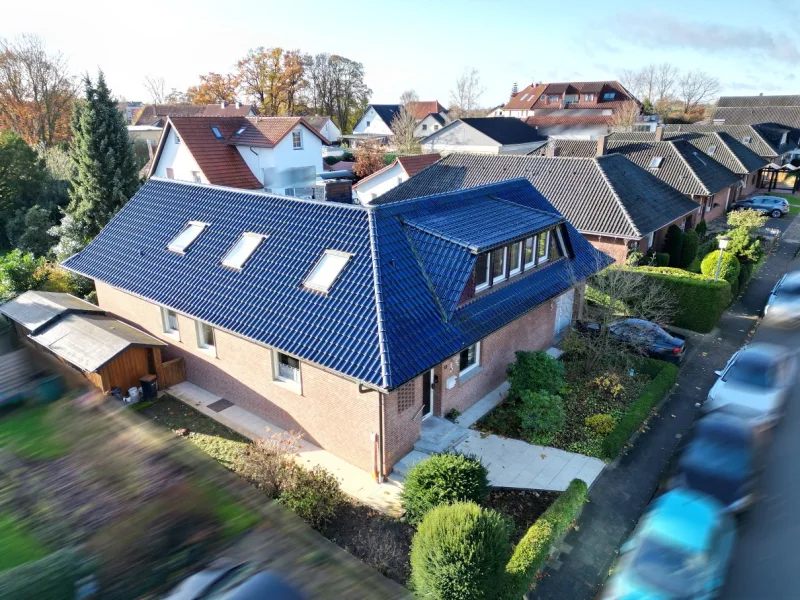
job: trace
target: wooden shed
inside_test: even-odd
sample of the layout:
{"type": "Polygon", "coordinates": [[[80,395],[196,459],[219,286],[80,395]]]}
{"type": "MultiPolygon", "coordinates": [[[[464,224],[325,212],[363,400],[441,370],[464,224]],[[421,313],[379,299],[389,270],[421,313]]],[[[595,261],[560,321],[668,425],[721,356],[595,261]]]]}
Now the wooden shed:
{"type": "Polygon", "coordinates": [[[126,395],[129,388],[139,386],[140,377],[150,374],[156,374],[160,387],[165,387],[164,368],[162,363],[161,350],[165,343],[134,327],[111,317],[98,307],[68,294],[30,291],[1,306],[0,312],[13,321],[18,332],[28,338],[36,348],[52,353],[62,361],[81,371],[90,382],[105,393],[109,393],[114,387],[119,387],[126,395]]]}

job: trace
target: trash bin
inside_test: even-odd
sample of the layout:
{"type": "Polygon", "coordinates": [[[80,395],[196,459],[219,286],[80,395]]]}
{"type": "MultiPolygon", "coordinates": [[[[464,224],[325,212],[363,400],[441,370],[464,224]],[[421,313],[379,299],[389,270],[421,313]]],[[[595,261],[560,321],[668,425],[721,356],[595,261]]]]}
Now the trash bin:
{"type": "Polygon", "coordinates": [[[140,378],[143,400],[152,400],[157,397],[158,387],[157,379],[156,375],[149,374],[140,378]]]}

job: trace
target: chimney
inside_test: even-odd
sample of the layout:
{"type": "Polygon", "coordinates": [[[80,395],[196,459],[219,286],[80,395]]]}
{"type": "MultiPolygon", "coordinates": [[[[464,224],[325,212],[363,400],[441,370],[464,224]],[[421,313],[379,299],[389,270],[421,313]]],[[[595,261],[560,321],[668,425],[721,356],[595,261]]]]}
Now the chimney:
{"type": "Polygon", "coordinates": [[[227,104],[224,100],[220,102],[220,105],[221,109],[225,109],[227,104]]]}
{"type": "Polygon", "coordinates": [[[561,149],[556,144],[551,142],[547,146],[545,152],[546,157],[550,158],[559,157],[561,149]]]}
{"type": "Polygon", "coordinates": [[[603,156],[606,154],[607,144],[607,135],[598,136],[597,145],[596,156],[603,156]]]}
{"type": "Polygon", "coordinates": [[[326,201],[346,204],[353,204],[352,187],[352,181],[345,179],[337,179],[333,180],[326,180],[324,183],[324,198],[326,201]]]}
{"type": "Polygon", "coordinates": [[[763,96],[763,92],[758,94],[760,95],[758,96],[763,96]]]}
{"type": "Polygon", "coordinates": [[[242,107],[241,102],[237,100],[235,104],[235,107],[238,109],[242,107]]]}
{"type": "Polygon", "coordinates": [[[663,142],[664,128],[663,126],[657,126],[655,132],[655,136],[654,140],[657,142],[663,142]]]}

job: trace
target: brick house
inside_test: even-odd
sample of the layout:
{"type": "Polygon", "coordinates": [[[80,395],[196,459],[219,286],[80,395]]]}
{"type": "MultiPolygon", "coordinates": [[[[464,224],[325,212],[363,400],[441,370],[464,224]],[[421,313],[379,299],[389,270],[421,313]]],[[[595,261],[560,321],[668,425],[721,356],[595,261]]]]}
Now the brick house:
{"type": "Polygon", "coordinates": [[[84,250],[65,261],[64,266],[95,280],[100,308],[140,327],[167,344],[165,357],[184,357],[188,380],[286,429],[303,432],[309,440],[379,477],[389,474],[394,463],[413,448],[425,417],[465,409],[502,383],[515,350],[549,348],[556,333],[570,324],[585,278],[605,267],[611,260],[597,251],[524,179],[374,207],[275,196],[256,192],[151,178],[84,250]]]}
{"type": "MultiPolygon", "coordinates": [[[[524,177],[598,249],[613,257],[616,262],[624,263],[631,247],[645,252],[652,247],[660,248],[670,224],[692,226],[700,220],[700,207],[690,199],[623,156],[616,154],[588,158],[576,156],[494,156],[471,154],[451,154],[373,201],[377,205],[506,180],[515,177],[524,177]]],[[[597,149],[598,141],[569,141],[567,147],[580,145],[597,149]]],[[[549,151],[556,154],[560,146],[549,145],[549,151]]]]}

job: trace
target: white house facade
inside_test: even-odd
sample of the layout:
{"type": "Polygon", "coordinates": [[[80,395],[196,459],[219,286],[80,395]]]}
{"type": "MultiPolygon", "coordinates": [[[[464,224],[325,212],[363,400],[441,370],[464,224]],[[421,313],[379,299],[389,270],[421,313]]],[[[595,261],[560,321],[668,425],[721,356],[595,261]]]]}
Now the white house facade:
{"type": "Polygon", "coordinates": [[[160,152],[151,172],[151,176],[200,183],[211,183],[201,169],[182,138],[178,134],[173,126],[166,129],[166,130],[166,136],[161,145],[160,152]]]}
{"type": "Polygon", "coordinates": [[[547,143],[534,129],[518,119],[484,118],[461,119],[450,124],[426,138],[422,141],[422,150],[426,153],[438,153],[444,155],[456,152],[488,154],[527,154],[547,143]],[[503,126],[493,127],[494,123],[503,126]]]}
{"type": "Polygon", "coordinates": [[[370,105],[360,119],[353,129],[353,134],[372,134],[387,135],[392,136],[393,132],[390,126],[394,116],[400,109],[400,105],[370,105]]]}

